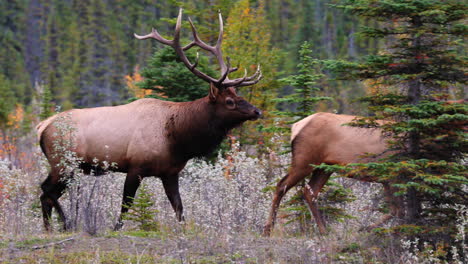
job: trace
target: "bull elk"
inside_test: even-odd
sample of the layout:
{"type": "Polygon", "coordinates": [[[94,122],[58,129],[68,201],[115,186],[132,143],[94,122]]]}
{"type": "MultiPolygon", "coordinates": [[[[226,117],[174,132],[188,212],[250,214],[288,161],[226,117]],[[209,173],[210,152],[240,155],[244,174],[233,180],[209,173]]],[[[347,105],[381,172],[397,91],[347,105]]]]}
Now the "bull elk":
{"type": "MultiPolygon", "coordinates": [[[[64,166],[60,162],[64,156],[63,151],[53,147],[58,139],[60,119],[66,118],[73,128],[73,136],[62,137],[72,144],[65,150],[74,152],[80,160],[79,167],[85,173],[101,174],[105,164],[117,164],[109,170],[127,173],[124,186],[121,214],[127,211],[140,184],[141,178],[155,176],[161,179],[166,194],[174,210],[179,221],[183,221],[183,209],[178,187],[178,174],[190,159],[207,155],[220,144],[230,130],[248,120],[255,120],[261,116],[261,111],[236,94],[236,87],[252,85],[258,82],[262,77],[259,65],[254,75],[248,76],[246,70],[243,77],[231,80],[227,76],[238,69],[230,66],[229,58],[224,61],[221,50],[223,31],[223,19],[219,13],[219,26],[220,30],[217,42],[213,47],[198,38],[197,31],[189,18],[194,40],[182,48],[180,41],[182,10],[180,8],[177,20],[173,40],[164,39],[154,28],[150,34],[144,36],[134,35],[138,39],[154,39],[161,43],[172,47],[180,59],[191,72],[210,84],[208,96],[194,101],[178,103],[153,99],[141,99],[125,105],[71,110],[53,116],[39,124],[37,128],[41,148],[50,163],[51,171],[41,186],[43,193],[40,198],[42,207],[44,225],[47,231],[51,228],[49,221],[53,207],[57,211],[65,229],[67,229],[64,213],[58,201],[66,188],[64,166]],[[185,51],[196,46],[211,53],[218,61],[221,73],[218,79],[211,77],[197,69],[198,60],[192,63],[185,55],[185,51]],[[98,166],[93,164],[98,160],[98,166]]],[[[120,217],[114,229],[118,229],[123,225],[120,217]]]]}
{"type": "MultiPolygon", "coordinates": [[[[316,201],[321,190],[332,174],[319,169],[315,169],[310,165],[331,164],[338,164],[342,165],[360,162],[368,162],[369,156],[365,157],[366,154],[386,155],[387,145],[380,129],[375,129],[346,126],[345,124],[352,122],[357,116],[330,114],[332,113],[316,113],[298,122],[293,125],[291,138],[292,148],[292,162],[287,175],[278,182],[272,203],[270,214],[264,229],[264,235],[270,235],[271,231],[274,226],[278,208],[282,198],[290,189],[311,174],[311,179],[305,186],[303,191],[305,199],[321,233],[325,233],[325,223],[321,216],[316,201]]],[[[389,203],[391,214],[384,216],[381,222],[385,221],[393,215],[401,216],[402,212],[398,206],[402,201],[393,197],[391,188],[388,184],[384,184],[385,197],[389,203]]],[[[358,177],[364,181],[377,181],[371,177],[358,177]]]]}

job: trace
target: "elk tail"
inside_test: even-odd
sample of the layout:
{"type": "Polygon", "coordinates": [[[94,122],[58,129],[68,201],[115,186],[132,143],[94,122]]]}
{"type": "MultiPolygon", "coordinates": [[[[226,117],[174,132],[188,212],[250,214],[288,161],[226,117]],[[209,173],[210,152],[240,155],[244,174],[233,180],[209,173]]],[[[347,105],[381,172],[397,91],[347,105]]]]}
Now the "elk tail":
{"type": "Polygon", "coordinates": [[[41,141],[41,138],[44,131],[55,118],[55,116],[54,116],[47,118],[47,119],[40,122],[35,128],[37,132],[38,141],[41,141]]]}
{"type": "Polygon", "coordinates": [[[290,142],[292,143],[296,137],[300,132],[310,121],[316,114],[309,116],[297,122],[292,125],[290,142]]]}

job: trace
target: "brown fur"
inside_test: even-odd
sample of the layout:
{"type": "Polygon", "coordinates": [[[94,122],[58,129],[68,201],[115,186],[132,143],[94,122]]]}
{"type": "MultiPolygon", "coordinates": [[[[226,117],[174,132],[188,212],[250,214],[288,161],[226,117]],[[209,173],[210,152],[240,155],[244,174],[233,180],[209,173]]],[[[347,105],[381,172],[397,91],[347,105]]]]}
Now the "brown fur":
{"type": "MultiPolygon", "coordinates": [[[[314,170],[310,164],[319,165],[323,163],[330,164],[339,164],[343,165],[356,162],[368,162],[369,158],[365,154],[385,154],[387,147],[385,142],[379,129],[359,128],[355,127],[345,126],[346,123],[350,123],[357,116],[330,114],[332,113],[317,113],[306,118],[294,124],[292,128],[292,163],[288,173],[277,185],[273,200],[269,218],[264,230],[264,235],[269,235],[274,225],[278,208],[282,198],[286,193],[290,189],[311,174],[313,174],[309,182],[305,185],[304,192],[304,196],[321,232],[325,232],[325,224],[320,215],[316,202],[319,192],[328,180],[331,175],[320,170],[314,170]]],[[[360,180],[371,181],[376,180],[368,177],[360,177],[360,180]]],[[[388,185],[384,187],[388,190],[388,185]]]]}
{"type": "MultiPolygon", "coordinates": [[[[152,99],[141,99],[125,105],[84,109],[75,109],[59,114],[40,123],[37,127],[42,148],[52,168],[48,178],[42,184],[43,194],[41,198],[46,229],[50,228],[49,219],[54,206],[65,224],[65,217],[57,200],[67,187],[61,180],[65,177],[58,166],[63,155],[55,149],[55,142],[66,142],[69,150],[73,151],[84,161],[79,165],[85,173],[90,173],[94,167],[95,174],[102,173],[104,168],[93,166],[93,160],[97,159],[101,166],[104,161],[118,165],[112,170],[127,173],[124,190],[123,204],[129,205],[143,177],[154,176],[161,178],[167,195],[179,220],[183,220],[182,205],[178,189],[178,174],[184,167],[187,161],[194,157],[207,155],[224,139],[229,130],[247,120],[257,119],[261,114],[259,110],[237,95],[233,88],[220,90],[212,87],[208,96],[192,102],[177,103],[152,99]],[[74,136],[67,134],[62,139],[56,135],[63,120],[72,125],[74,136]],[[228,99],[236,101],[234,106],[225,104],[228,99]]],[[[127,212],[126,208],[122,206],[122,212],[127,212]]],[[[120,229],[121,221],[115,226],[120,229]]]]}

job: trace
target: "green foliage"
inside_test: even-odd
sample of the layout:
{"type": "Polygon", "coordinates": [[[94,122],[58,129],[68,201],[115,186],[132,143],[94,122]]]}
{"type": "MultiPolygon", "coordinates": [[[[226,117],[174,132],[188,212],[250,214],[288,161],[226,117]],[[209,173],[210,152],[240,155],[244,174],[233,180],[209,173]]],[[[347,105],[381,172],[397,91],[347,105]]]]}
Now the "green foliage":
{"type": "MultiPolygon", "coordinates": [[[[122,77],[130,73],[135,66],[146,67],[147,59],[153,55],[154,46],[162,46],[152,41],[140,41],[133,38],[133,33],[146,34],[153,26],[161,32],[173,32],[173,24],[178,8],[183,6],[185,15],[191,16],[197,26],[201,38],[208,43],[214,43],[218,33],[218,9],[225,19],[226,30],[236,20],[240,21],[241,13],[235,12],[242,1],[215,0],[211,1],[188,0],[184,1],[130,0],[108,1],[89,0],[77,1],[49,0],[43,3],[20,0],[10,0],[0,2],[0,72],[10,80],[14,80],[13,89],[18,102],[27,105],[32,101],[34,82],[43,83],[49,87],[54,101],[64,109],[119,104],[127,100],[128,94],[122,77]]],[[[252,66],[259,60],[265,75],[283,71],[290,73],[298,61],[298,56],[277,56],[283,54],[296,54],[299,47],[306,40],[312,43],[314,53],[318,58],[353,57],[361,53],[367,53],[367,47],[376,46],[353,36],[357,24],[366,24],[332,8],[326,0],[271,0],[265,1],[250,1],[249,10],[251,15],[261,9],[261,15],[254,14],[254,19],[263,22],[240,31],[233,41],[237,41],[239,36],[250,42],[236,50],[231,47],[224,50],[226,55],[248,58],[257,47],[257,40],[275,47],[266,49],[273,52],[258,52],[254,58],[255,62],[245,65],[243,61],[235,60],[251,73],[255,70],[252,66]]],[[[335,82],[327,94],[338,95],[344,103],[357,94],[357,85],[335,82]]],[[[353,108],[340,102],[340,111],[353,108]]],[[[254,98],[273,93],[259,91],[254,98]]],[[[266,81],[268,76],[261,83],[270,88],[272,83],[266,81]]],[[[273,109],[274,105],[270,103],[260,107],[273,109]]],[[[241,24],[251,23],[244,17],[241,24]]],[[[185,21],[183,29],[190,29],[185,21]]],[[[451,30],[462,30],[461,26],[451,30]]],[[[190,30],[183,30],[183,34],[187,34],[190,30]]],[[[278,84],[272,90],[276,91],[278,84]]]]}
{"type": "Polygon", "coordinates": [[[279,80],[282,82],[293,87],[294,87],[294,92],[290,95],[273,100],[279,103],[297,104],[296,111],[286,111],[278,112],[278,114],[288,116],[296,117],[290,123],[294,123],[314,113],[315,104],[321,101],[327,100],[331,100],[331,98],[317,95],[323,90],[318,86],[321,81],[322,83],[325,75],[320,72],[321,70],[319,67],[320,62],[316,59],[312,59],[312,47],[310,43],[304,42],[299,51],[300,58],[300,62],[297,66],[298,70],[298,74],[289,76],[279,80]]]}
{"type": "Polygon", "coordinates": [[[25,34],[21,34],[26,30],[25,24],[26,20],[26,7],[27,1],[21,0],[13,0],[9,1],[0,1],[0,74],[5,79],[11,80],[10,84],[12,93],[14,94],[15,98],[18,103],[25,103],[32,98],[30,98],[32,90],[28,77],[26,69],[26,57],[23,51],[25,40],[25,34]]]}
{"type": "Polygon", "coordinates": [[[338,7],[359,16],[384,22],[377,27],[365,28],[362,34],[367,37],[382,38],[387,42],[387,49],[377,55],[369,55],[362,63],[352,63],[341,61],[329,61],[327,65],[339,78],[371,79],[371,94],[362,100],[369,102],[369,108],[375,116],[363,119],[352,125],[364,127],[379,127],[387,137],[390,152],[383,162],[363,164],[351,164],[345,168],[336,166],[330,169],[343,170],[354,175],[370,175],[389,183],[398,190],[393,194],[403,196],[406,201],[404,224],[390,229],[399,234],[420,237],[427,241],[452,241],[456,232],[456,206],[466,204],[468,177],[466,163],[462,161],[466,156],[468,146],[466,142],[467,108],[463,102],[446,102],[451,93],[456,93],[456,84],[466,84],[467,77],[465,73],[466,57],[459,55],[460,41],[466,33],[466,27],[461,25],[466,17],[468,6],[462,1],[408,0],[375,1],[363,0],[348,0],[338,7]],[[381,119],[389,121],[384,123],[376,122],[381,119]]]}
{"type": "MultiPolygon", "coordinates": [[[[304,42],[299,51],[300,58],[300,62],[297,66],[298,70],[298,74],[289,76],[281,79],[280,81],[294,88],[294,92],[286,97],[273,100],[276,102],[285,104],[296,104],[296,111],[287,111],[275,112],[283,116],[293,117],[290,121],[286,122],[283,127],[275,127],[275,130],[284,131],[289,134],[290,130],[290,124],[294,123],[314,113],[315,113],[316,103],[332,99],[330,97],[318,96],[323,93],[319,87],[323,84],[325,76],[319,67],[320,61],[312,58],[312,47],[310,43],[304,42]]],[[[323,192],[324,193],[320,209],[324,215],[329,220],[341,220],[350,217],[341,208],[335,207],[341,203],[352,201],[352,194],[342,186],[331,181],[328,181],[323,192]]],[[[310,222],[310,212],[303,200],[303,195],[302,191],[298,191],[287,203],[287,210],[291,212],[291,220],[288,222],[297,221],[304,223],[310,222]]]]}
{"type": "Polygon", "coordinates": [[[265,10],[265,1],[257,1],[241,0],[236,3],[234,7],[230,10],[225,31],[223,46],[222,48],[225,55],[230,57],[234,65],[239,65],[239,70],[229,75],[231,79],[242,77],[245,71],[251,76],[256,70],[257,65],[261,66],[262,74],[263,78],[257,84],[250,86],[237,88],[238,94],[243,95],[247,101],[261,110],[263,114],[263,118],[254,122],[248,122],[238,129],[233,132],[238,137],[241,144],[256,144],[260,153],[264,153],[269,150],[265,147],[271,147],[270,138],[274,135],[262,129],[271,126],[273,122],[273,115],[274,105],[271,100],[276,97],[278,85],[277,78],[277,69],[280,57],[280,51],[271,44],[271,29],[268,22],[265,10]]]}
{"type": "Polygon", "coordinates": [[[123,219],[133,221],[138,223],[141,230],[146,231],[156,231],[159,229],[159,225],[155,220],[156,214],[159,212],[151,207],[155,206],[153,200],[152,202],[151,196],[149,191],[143,183],[139,189],[138,196],[133,199],[133,205],[130,207],[126,207],[130,210],[125,214],[123,215],[123,219]]]}
{"type": "MultiPolygon", "coordinates": [[[[159,99],[174,101],[178,102],[187,101],[192,101],[203,97],[208,94],[208,86],[206,82],[195,75],[182,63],[171,47],[165,47],[154,53],[150,60],[147,67],[143,68],[141,74],[145,79],[136,85],[143,89],[150,89],[155,91],[155,97],[159,99]]],[[[217,77],[215,71],[209,66],[208,59],[204,56],[200,56],[199,61],[199,70],[211,76],[217,77]]],[[[196,55],[189,51],[187,54],[188,59],[193,62],[196,60],[196,55]]]]}
{"type": "Polygon", "coordinates": [[[11,83],[4,75],[0,74],[0,99],[1,97],[0,104],[0,128],[6,126],[7,124],[8,119],[8,115],[14,110],[16,98],[12,89],[12,87],[11,83]]]}
{"type": "MultiPolygon", "coordinates": [[[[338,221],[339,222],[353,217],[346,213],[344,209],[339,207],[345,203],[354,201],[356,199],[354,195],[350,190],[346,189],[340,184],[332,180],[335,178],[333,176],[326,184],[323,189],[320,199],[320,205],[319,209],[324,219],[328,222],[338,221]]],[[[288,220],[287,224],[295,222],[300,222],[304,229],[316,220],[312,219],[309,208],[304,202],[303,188],[300,188],[285,204],[285,211],[289,212],[288,215],[288,220]]]]}
{"type": "Polygon", "coordinates": [[[53,109],[52,111],[53,106],[52,101],[52,95],[50,90],[47,85],[43,86],[43,92],[41,96],[40,110],[40,114],[39,116],[41,120],[44,120],[51,116],[53,113],[53,109]]]}

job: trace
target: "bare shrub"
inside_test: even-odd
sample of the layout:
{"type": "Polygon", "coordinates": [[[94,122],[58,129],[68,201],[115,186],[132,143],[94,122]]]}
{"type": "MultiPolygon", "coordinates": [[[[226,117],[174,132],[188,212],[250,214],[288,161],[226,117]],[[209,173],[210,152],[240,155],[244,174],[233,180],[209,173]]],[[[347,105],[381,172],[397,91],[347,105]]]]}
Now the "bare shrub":
{"type": "MultiPolygon", "coordinates": [[[[290,162],[290,155],[271,155],[259,158],[250,157],[235,145],[225,158],[220,156],[213,164],[202,160],[191,160],[180,174],[180,190],[184,205],[186,223],[178,223],[173,210],[166,196],[160,180],[153,177],[144,179],[144,183],[149,191],[155,204],[153,209],[157,211],[156,219],[162,230],[168,234],[176,245],[182,258],[187,259],[198,250],[206,253],[223,251],[233,256],[237,254],[254,259],[259,262],[280,259],[280,264],[299,260],[305,263],[320,263],[324,261],[339,263],[363,263],[383,260],[392,263],[416,263],[421,260],[430,263],[438,252],[428,246],[417,248],[414,241],[399,241],[390,236],[386,237],[372,237],[366,232],[359,232],[360,228],[366,227],[376,222],[382,215],[378,209],[382,204],[382,186],[376,183],[366,183],[344,178],[333,179],[352,190],[357,199],[353,202],[342,204],[342,208],[355,218],[344,221],[330,224],[330,232],[326,237],[320,236],[315,231],[313,221],[310,229],[304,234],[299,223],[285,224],[287,219],[280,216],[273,238],[262,238],[258,236],[268,216],[272,193],[265,190],[285,175],[290,162]],[[203,245],[196,243],[191,239],[203,240],[203,245]],[[190,229],[195,235],[185,232],[190,229]]],[[[99,234],[112,228],[120,211],[123,190],[124,174],[108,172],[101,176],[85,175],[78,170],[72,169],[73,161],[69,168],[72,177],[68,178],[69,187],[60,200],[70,225],[77,230],[82,230],[91,234],[99,234]]],[[[39,167],[36,171],[15,169],[6,161],[0,161],[0,179],[3,187],[0,187],[0,239],[39,235],[43,233],[42,218],[39,200],[41,183],[48,173],[45,158],[38,158],[39,167]]],[[[458,244],[454,246],[448,257],[453,259],[447,263],[462,263],[466,250],[467,209],[459,207],[459,231],[458,244]]],[[[125,220],[125,230],[133,229],[137,224],[125,220]]],[[[57,219],[53,219],[56,229],[58,225],[57,219]]]]}
{"type": "MultiPolygon", "coordinates": [[[[191,160],[181,174],[180,185],[180,190],[184,203],[184,213],[187,218],[208,229],[224,230],[228,232],[253,231],[259,231],[263,225],[270,204],[269,195],[261,191],[268,184],[264,176],[267,169],[262,160],[248,157],[244,152],[230,152],[228,160],[218,156],[217,163],[211,164],[201,160],[191,160]],[[225,175],[228,168],[230,176],[225,175]]],[[[149,189],[154,189],[157,210],[160,212],[158,221],[165,223],[173,222],[174,216],[163,190],[162,185],[159,180],[148,179],[149,189]]]]}
{"type": "Polygon", "coordinates": [[[40,183],[35,175],[26,173],[19,169],[14,168],[9,161],[0,160],[0,178],[2,185],[0,189],[0,238],[5,237],[25,236],[36,233],[42,229],[42,224],[40,206],[38,197],[39,197],[38,187],[40,183]]]}
{"type": "Polygon", "coordinates": [[[81,173],[77,173],[68,185],[68,190],[60,200],[65,213],[67,217],[67,226],[75,230],[82,230],[90,234],[94,234],[101,233],[108,230],[114,226],[121,204],[121,194],[123,189],[124,175],[119,173],[109,173],[99,176],[85,175],[81,173]]]}

